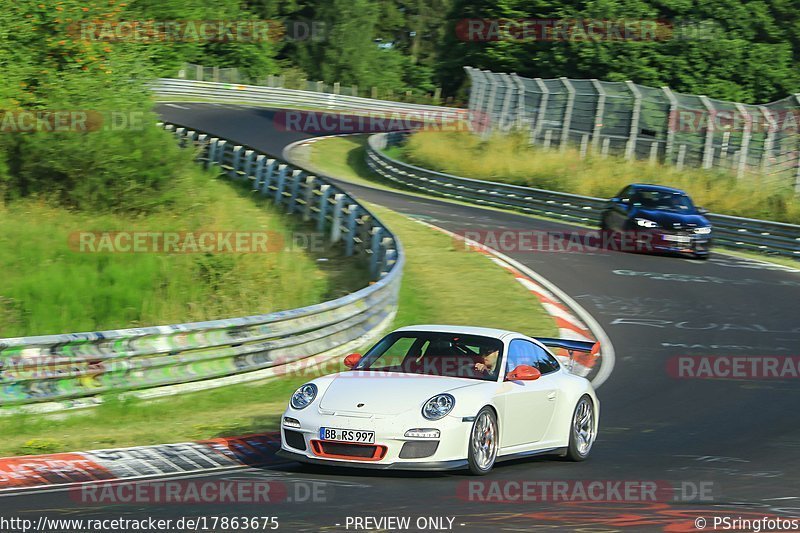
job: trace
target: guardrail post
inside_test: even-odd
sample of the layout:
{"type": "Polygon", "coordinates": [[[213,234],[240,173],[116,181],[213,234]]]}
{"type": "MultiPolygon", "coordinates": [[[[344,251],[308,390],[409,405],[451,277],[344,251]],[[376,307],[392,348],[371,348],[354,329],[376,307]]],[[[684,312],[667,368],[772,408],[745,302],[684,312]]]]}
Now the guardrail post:
{"type": "Polygon", "coordinates": [[[380,277],[384,276],[390,269],[396,260],[397,256],[397,252],[396,249],[392,248],[393,240],[388,237],[383,237],[381,244],[381,248],[383,251],[383,259],[380,264],[381,266],[379,273],[380,277]]]}
{"type": "Polygon", "coordinates": [[[257,191],[260,190],[260,185],[263,178],[267,157],[263,154],[258,154],[256,157],[254,176],[252,189],[257,191]]]}
{"type": "Polygon", "coordinates": [[[245,154],[243,170],[245,180],[251,176],[252,172],[253,163],[255,158],[255,150],[245,150],[245,154]]]}
{"type": "Polygon", "coordinates": [[[370,247],[371,252],[370,261],[370,271],[373,276],[377,278],[379,273],[378,270],[378,266],[381,260],[381,253],[382,235],[383,229],[377,226],[372,228],[371,233],[372,233],[370,247]]]}
{"type": "Polygon", "coordinates": [[[663,85],[662,90],[669,101],[669,114],[667,118],[666,133],[665,162],[672,163],[672,156],[674,148],[674,143],[675,131],[677,127],[679,118],[678,115],[678,104],[677,99],[669,87],[663,85]]]}
{"type": "Polygon", "coordinates": [[[633,108],[631,114],[631,120],[628,140],[626,146],[625,155],[625,159],[632,160],[635,156],[635,149],[638,138],[639,124],[641,109],[641,104],[642,98],[641,93],[636,85],[631,81],[625,81],[626,85],[633,95],[634,99],[633,108]]]}
{"type": "Polygon", "coordinates": [[[229,174],[232,178],[237,180],[241,179],[238,172],[241,164],[241,157],[243,149],[243,146],[238,145],[233,147],[233,153],[232,168],[229,174]]]}
{"type": "Polygon", "coordinates": [[[271,182],[279,164],[277,160],[273,159],[268,159],[266,163],[265,170],[262,176],[262,180],[259,186],[259,190],[263,197],[268,195],[270,191],[271,182]]]}
{"type": "Polygon", "coordinates": [[[700,95],[699,98],[706,109],[707,114],[708,114],[706,122],[706,133],[704,145],[704,150],[702,162],[702,168],[707,169],[712,168],[714,159],[714,149],[713,145],[715,121],[715,109],[711,101],[704,95],[700,95]]]}
{"type": "Polygon", "coordinates": [[[735,105],[744,122],[743,130],[739,153],[739,158],[737,162],[737,178],[741,179],[745,173],[752,127],[752,117],[742,103],[735,103],[735,105]]]}
{"type": "Polygon", "coordinates": [[[532,136],[530,140],[530,144],[536,144],[540,134],[544,125],[544,118],[546,115],[549,96],[549,91],[541,78],[534,78],[534,79],[541,93],[541,95],[539,107],[532,132],[532,136]]]}
{"type": "Polygon", "coordinates": [[[345,256],[353,256],[355,240],[356,223],[359,212],[359,207],[355,204],[350,204],[348,207],[348,214],[346,224],[347,233],[345,239],[345,256]]]}
{"type": "Polygon", "coordinates": [[[766,174],[769,164],[769,159],[774,143],[775,133],[777,129],[777,125],[775,120],[766,106],[758,106],[769,125],[766,138],[765,138],[761,161],[761,172],[766,174]]]}
{"type": "Polygon", "coordinates": [[[218,165],[222,166],[224,163],[225,154],[227,146],[227,140],[222,139],[218,139],[216,144],[217,144],[216,158],[215,161],[218,165]]]}
{"type": "Polygon", "coordinates": [[[286,178],[289,169],[288,165],[284,164],[280,164],[278,167],[278,172],[275,195],[274,196],[274,203],[277,205],[281,205],[283,201],[283,195],[285,186],[286,178]]]}
{"type": "Polygon", "coordinates": [[[321,187],[320,205],[319,203],[317,226],[317,231],[321,233],[325,231],[325,226],[328,208],[329,206],[329,198],[332,193],[332,188],[330,184],[326,184],[321,187]]]}
{"type": "Polygon", "coordinates": [[[601,131],[604,119],[605,103],[607,95],[600,82],[596,79],[591,79],[591,81],[598,97],[592,133],[592,153],[596,154],[599,152],[601,131]]]}
{"type": "Polygon", "coordinates": [[[205,168],[209,168],[215,162],[216,158],[216,154],[218,147],[219,138],[214,137],[210,139],[208,146],[207,157],[205,163],[205,168]]]}
{"type": "Polygon", "coordinates": [[[303,221],[306,222],[310,221],[312,214],[312,203],[314,195],[315,187],[317,179],[315,176],[307,176],[305,182],[305,187],[304,200],[305,204],[303,214],[303,221]]]}
{"type": "Polygon", "coordinates": [[[330,238],[330,243],[335,243],[341,241],[342,218],[342,214],[345,197],[345,194],[334,194],[334,207],[332,215],[332,220],[330,238]]]}
{"type": "Polygon", "coordinates": [[[566,150],[568,140],[569,136],[576,92],[573,85],[571,83],[566,77],[561,77],[560,80],[565,87],[568,93],[568,98],[562,121],[562,129],[559,150],[562,152],[566,150]]]}
{"type": "Polygon", "coordinates": [[[292,181],[290,190],[291,194],[289,201],[288,209],[288,213],[293,213],[295,209],[301,181],[305,177],[305,172],[301,170],[292,170],[292,181]]]}
{"type": "MultiPolygon", "coordinates": [[[[800,151],[797,155],[796,165],[795,188],[796,194],[800,195],[800,151]]],[[[794,95],[796,101],[800,105],[800,93],[794,95]]]]}

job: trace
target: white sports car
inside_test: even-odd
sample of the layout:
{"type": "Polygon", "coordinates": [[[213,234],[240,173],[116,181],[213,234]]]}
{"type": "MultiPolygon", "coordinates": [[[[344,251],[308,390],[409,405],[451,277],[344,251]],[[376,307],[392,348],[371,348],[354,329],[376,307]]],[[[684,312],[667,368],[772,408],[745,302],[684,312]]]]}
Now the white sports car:
{"type": "Polygon", "coordinates": [[[545,346],[596,354],[600,345],[561,339],[536,339],[506,330],[472,327],[426,325],[405,327],[388,334],[363,356],[354,353],[345,358],[345,365],[352,370],[318,378],[300,387],[291,398],[281,422],[282,442],[280,455],[300,462],[391,469],[468,469],[475,475],[487,474],[497,461],[542,454],[557,454],[578,462],[587,458],[598,430],[599,403],[590,381],[570,373],[545,346]]]}

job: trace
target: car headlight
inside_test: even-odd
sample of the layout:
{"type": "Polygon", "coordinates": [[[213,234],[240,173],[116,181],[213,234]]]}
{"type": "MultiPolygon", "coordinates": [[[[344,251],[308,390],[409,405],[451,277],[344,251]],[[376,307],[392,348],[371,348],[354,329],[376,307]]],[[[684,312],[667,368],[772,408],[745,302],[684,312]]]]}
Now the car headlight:
{"type": "Polygon", "coordinates": [[[658,223],[655,222],[648,219],[640,218],[636,218],[635,220],[638,226],[648,228],[654,228],[658,227],[658,223]]]}
{"type": "Polygon", "coordinates": [[[292,396],[290,402],[291,406],[296,409],[303,409],[313,402],[317,394],[318,389],[312,382],[299,387],[292,396]]]}
{"type": "Polygon", "coordinates": [[[707,227],[701,227],[697,228],[694,230],[695,234],[704,235],[710,234],[712,230],[713,229],[709,226],[707,227]]]}
{"type": "Polygon", "coordinates": [[[453,408],[455,404],[455,398],[449,394],[440,394],[431,398],[423,404],[422,413],[423,417],[429,420],[437,420],[442,418],[448,414],[453,408]]]}

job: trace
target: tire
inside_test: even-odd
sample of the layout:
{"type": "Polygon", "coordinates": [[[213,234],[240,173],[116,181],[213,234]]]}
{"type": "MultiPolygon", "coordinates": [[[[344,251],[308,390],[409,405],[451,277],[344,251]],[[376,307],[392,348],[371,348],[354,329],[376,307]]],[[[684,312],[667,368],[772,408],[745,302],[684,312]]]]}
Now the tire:
{"type": "Polygon", "coordinates": [[[583,395],[578,401],[574,410],[573,415],[570,421],[570,430],[569,443],[566,455],[566,459],[577,462],[583,461],[587,459],[596,436],[596,426],[594,405],[591,399],[588,395],[583,395]]]}
{"type": "Polygon", "coordinates": [[[474,475],[486,475],[491,471],[496,460],[499,448],[498,444],[499,432],[496,415],[490,407],[483,407],[476,416],[469,434],[467,458],[470,473],[474,475]]]}

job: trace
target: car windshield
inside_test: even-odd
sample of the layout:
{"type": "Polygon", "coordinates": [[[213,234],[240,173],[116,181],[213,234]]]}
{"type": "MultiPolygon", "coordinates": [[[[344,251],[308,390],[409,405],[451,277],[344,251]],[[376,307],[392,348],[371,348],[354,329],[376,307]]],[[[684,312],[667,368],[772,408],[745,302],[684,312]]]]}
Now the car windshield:
{"type": "Polygon", "coordinates": [[[355,369],[360,370],[455,377],[480,380],[495,380],[498,374],[504,345],[500,340],[490,337],[441,332],[428,332],[400,331],[387,335],[365,354],[355,369]]]}
{"type": "Polygon", "coordinates": [[[641,190],[636,192],[633,198],[634,204],[649,209],[655,209],[685,212],[687,213],[694,212],[695,208],[688,196],[682,193],[676,192],[652,190],[641,190]]]}

